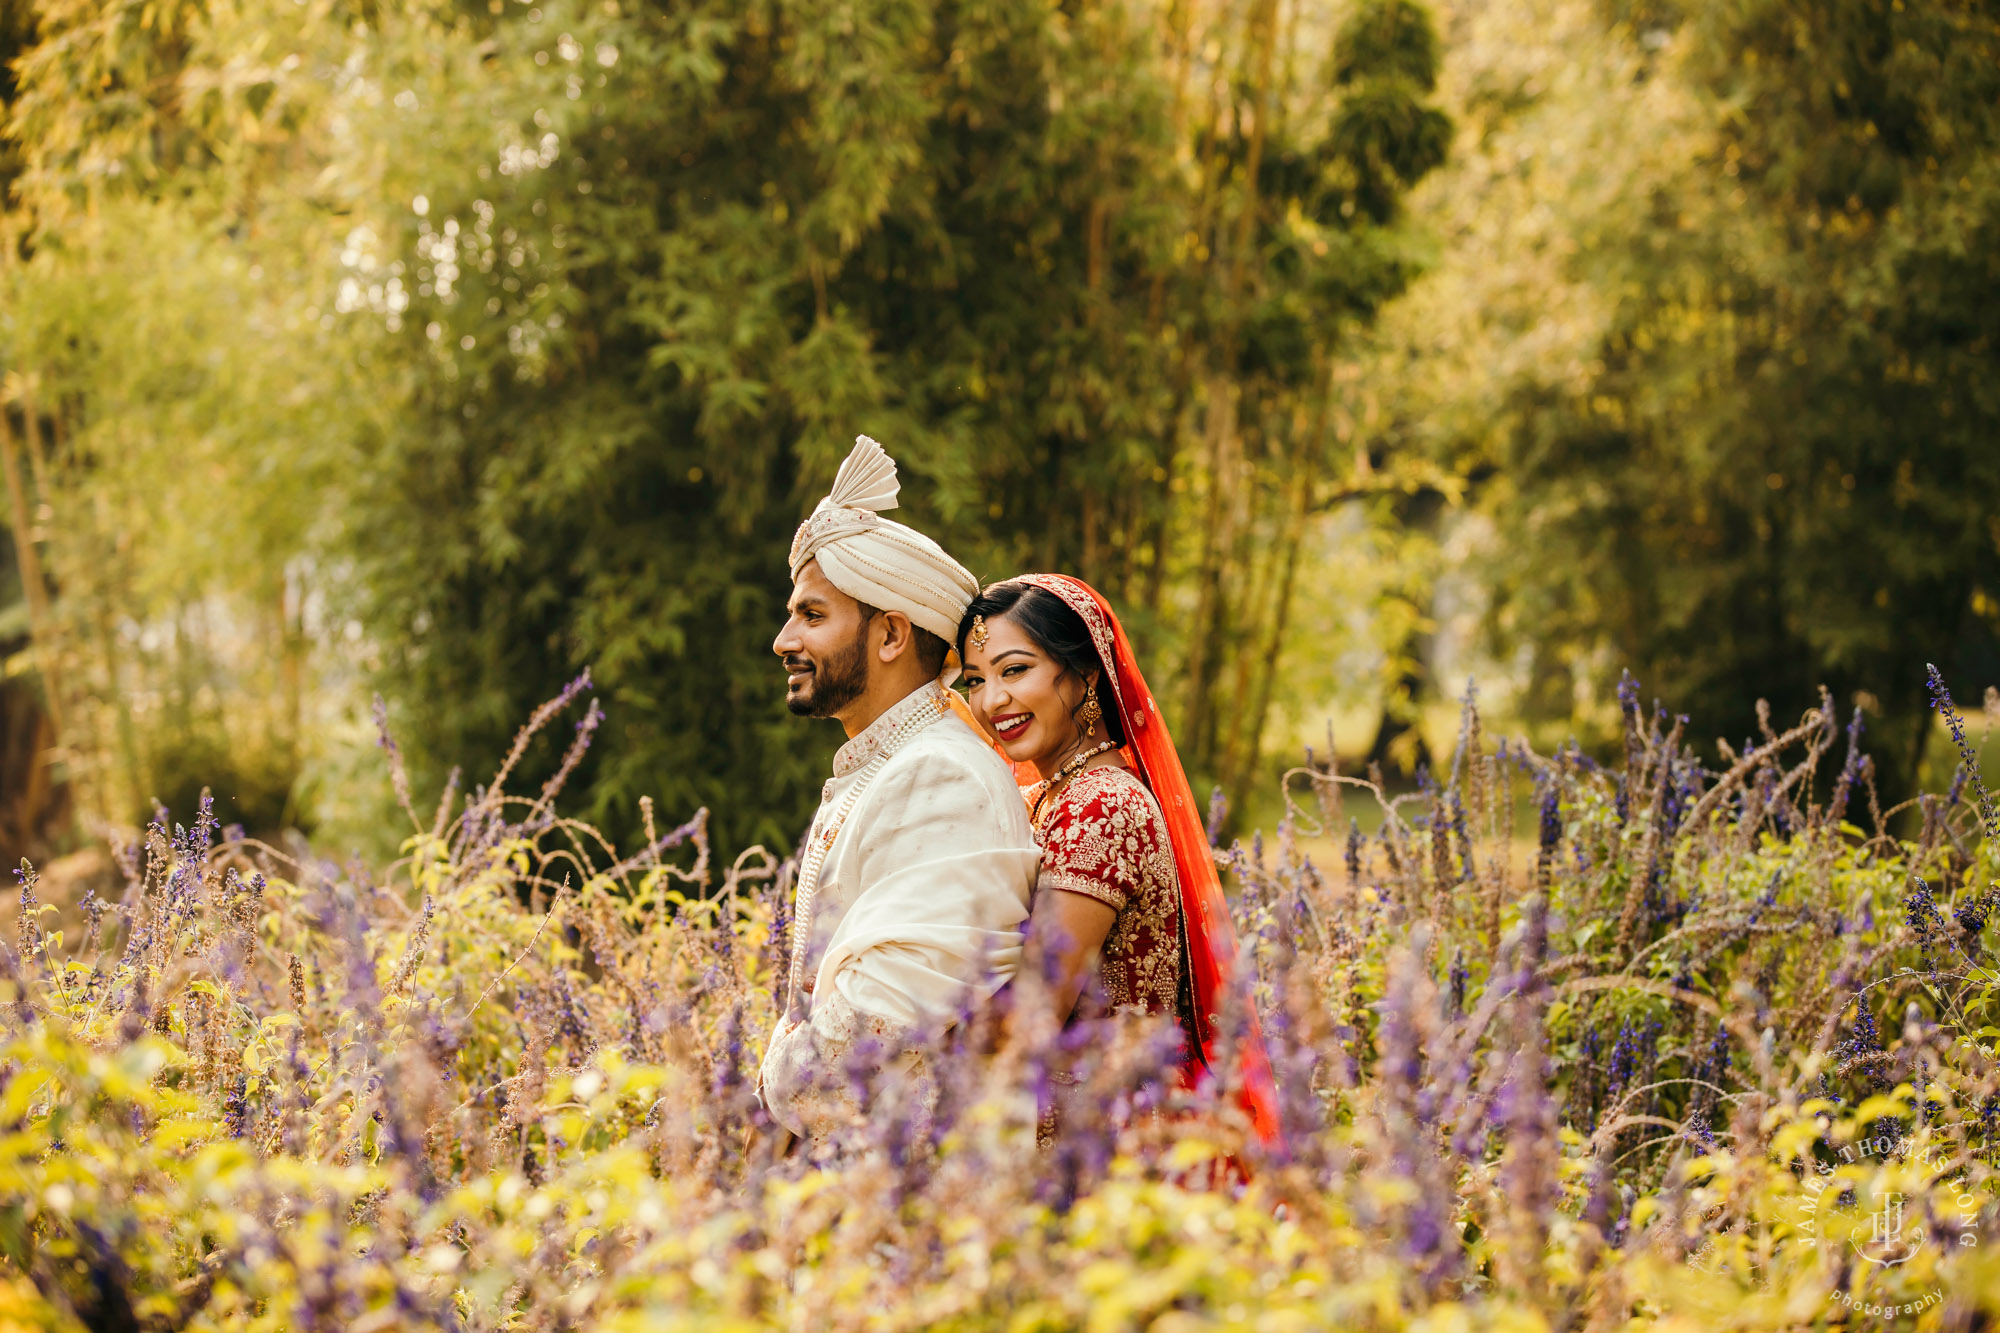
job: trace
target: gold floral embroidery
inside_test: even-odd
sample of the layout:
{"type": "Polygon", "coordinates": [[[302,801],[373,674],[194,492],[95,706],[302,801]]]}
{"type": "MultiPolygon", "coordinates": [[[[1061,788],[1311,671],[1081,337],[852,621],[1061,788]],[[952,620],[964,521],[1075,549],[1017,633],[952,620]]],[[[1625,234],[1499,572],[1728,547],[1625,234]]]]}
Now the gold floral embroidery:
{"type": "Polygon", "coordinates": [[[760,1070],[758,1092],[768,1110],[782,1123],[817,1144],[844,1128],[861,1122],[864,1110],[853,1077],[857,1046],[870,1046],[861,1063],[877,1076],[886,1078],[917,1099],[919,1119],[927,1119],[937,1100],[926,1063],[911,1045],[908,1031],[883,1018],[858,1011],[837,995],[816,1006],[808,1020],[780,1023],[760,1070]]]}
{"type": "Polygon", "coordinates": [[[833,758],[833,772],[836,779],[855,773],[875,759],[896,750],[927,723],[942,717],[949,709],[948,691],[934,682],[929,682],[893,705],[858,735],[842,745],[833,758]]]}
{"type": "Polygon", "coordinates": [[[823,803],[809,831],[795,896],[786,1011],[789,1015],[812,990],[815,909],[820,877],[842,826],[883,766],[908,741],[948,713],[947,692],[933,681],[901,700],[835,754],[836,780],[858,773],[841,806],[829,817],[827,810],[834,784],[830,781],[823,790],[823,803]]]}

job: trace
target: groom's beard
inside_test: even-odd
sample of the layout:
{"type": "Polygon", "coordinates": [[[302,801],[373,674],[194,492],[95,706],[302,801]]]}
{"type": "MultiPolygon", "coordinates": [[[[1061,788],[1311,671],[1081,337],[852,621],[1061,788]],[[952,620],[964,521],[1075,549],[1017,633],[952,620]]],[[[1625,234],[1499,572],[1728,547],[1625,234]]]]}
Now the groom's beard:
{"type": "Polygon", "coordinates": [[[785,703],[793,715],[820,718],[833,717],[860,696],[866,686],[866,635],[858,634],[839,656],[824,660],[788,656],[784,663],[788,670],[796,670],[801,666],[809,666],[812,670],[804,687],[789,691],[785,703]]]}

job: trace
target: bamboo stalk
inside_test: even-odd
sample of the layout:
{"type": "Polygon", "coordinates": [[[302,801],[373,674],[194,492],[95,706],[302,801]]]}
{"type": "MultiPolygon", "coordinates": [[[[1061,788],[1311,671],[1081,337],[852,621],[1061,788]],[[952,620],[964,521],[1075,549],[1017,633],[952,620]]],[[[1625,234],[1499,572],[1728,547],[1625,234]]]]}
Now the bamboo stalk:
{"type": "Polygon", "coordinates": [[[39,555],[32,533],[30,505],[15,450],[16,442],[4,409],[0,409],[0,469],[8,493],[16,554],[29,612],[31,645],[45,687],[46,705],[58,745],[65,734],[59,672],[54,659],[51,631],[52,609],[39,555]]]}
{"type": "Polygon", "coordinates": [[[18,377],[18,395],[22,410],[24,431],[36,495],[44,505],[48,504],[53,493],[47,452],[40,428],[40,417],[35,398],[35,379],[28,377],[18,377]]]}
{"type": "Polygon", "coordinates": [[[1305,527],[1311,510],[1314,448],[1322,444],[1330,415],[1326,406],[1334,391],[1329,378],[1317,423],[1310,435],[1299,431],[1292,459],[1292,486],[1291,503],[1280,539],[1283,549],[1282,566],[1261,660],[1262,675],[1254,708],[1250,712],[1242,758],[1231,799],[1240,806],[1261,758],[1262,741],[1269,714],[1280,653],[1288,627],[1305,527]]]}

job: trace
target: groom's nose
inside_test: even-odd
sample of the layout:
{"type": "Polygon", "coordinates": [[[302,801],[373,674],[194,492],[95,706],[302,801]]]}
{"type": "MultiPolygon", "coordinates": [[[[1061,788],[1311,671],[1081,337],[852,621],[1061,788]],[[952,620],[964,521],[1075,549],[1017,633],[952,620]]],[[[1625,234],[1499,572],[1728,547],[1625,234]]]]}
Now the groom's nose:
{"type": "Polygon", "coordinates": [[[772,651],[781,657],[789,656],[799,653],[803,647],[797,632],[797,617],[789,617],[781,628],[772,645],[772,651]]]}

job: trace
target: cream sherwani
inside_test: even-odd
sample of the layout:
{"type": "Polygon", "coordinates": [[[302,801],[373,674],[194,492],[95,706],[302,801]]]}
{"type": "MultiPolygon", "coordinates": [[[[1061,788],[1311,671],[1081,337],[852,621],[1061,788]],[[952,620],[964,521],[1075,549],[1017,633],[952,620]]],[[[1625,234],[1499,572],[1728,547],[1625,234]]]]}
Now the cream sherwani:
{"type": "Polygon", "coordinates": [[[1015,974],[1040,855],[1010,771],[985,742],[948,709],[944,689],[933,682],[905,698],[839,750],[806,846],[794,919],[787,1009],[772,1035],[759,1076],[760,1093],[772,1116],[794,1132],[815,1139],[862,1112],[847,1076],[858,1042],[877,1044],[861,1057],[877,1067],[910,1063],[909,1038],[941,1031],[955,1022],[967,998],[986,999],[1015,974]],[[816,844],[825,849],[815,877],[816,844]]]}

